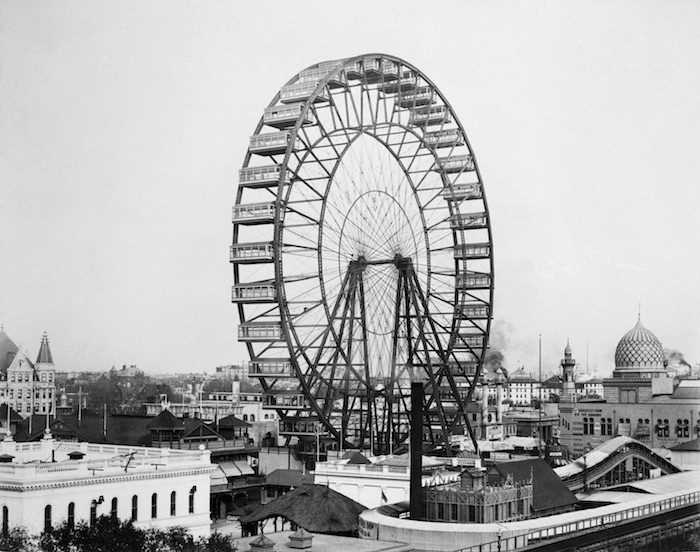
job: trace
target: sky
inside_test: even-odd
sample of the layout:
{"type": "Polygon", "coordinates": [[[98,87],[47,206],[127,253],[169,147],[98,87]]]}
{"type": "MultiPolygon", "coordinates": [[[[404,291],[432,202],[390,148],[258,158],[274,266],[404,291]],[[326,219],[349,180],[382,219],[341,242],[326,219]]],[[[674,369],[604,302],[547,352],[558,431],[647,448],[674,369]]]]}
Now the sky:
{"type": "Polygon", "coordinates": [[[543,371],[554,371],[569,338],[577,361],[602,375],[611,371],[616,343],[640,318],[668,348],[681,351],[691,364],[700,362],[700,5],[693,1],[550,1],[341,2],[79,1],[0,0],[0,320],[9,336],[34,357],[44,331],[48,332],[57,369],[102,370],[133,363],[150,373],[202,371],[248,359],[236,339],[237,314],[230,302],[231,208],[248,141],[263,110],[281,86],[301,69],[320,61],[373,52],[393,54],[420,68],[440,89],[462,121],[480,166],[493,225],[495,268],[494,318],[491,345],[504,353],[506,367],[537,371],[539,334],[542,338],[543,371]]]}

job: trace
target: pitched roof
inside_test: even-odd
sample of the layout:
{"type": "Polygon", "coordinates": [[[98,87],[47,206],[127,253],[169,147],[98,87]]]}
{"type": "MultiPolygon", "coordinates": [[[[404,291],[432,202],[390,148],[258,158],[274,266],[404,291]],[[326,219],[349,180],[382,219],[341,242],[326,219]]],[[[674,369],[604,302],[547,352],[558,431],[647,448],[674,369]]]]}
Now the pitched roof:
{"type": "Polygon", "coordinates": [[[356,534],[358,530],[359,516],[366,508],[355,501],[323,485],[308,484],[300,487],[258,508],[251,514],[240,518],[241,523],[251,523],[274,517],[284,517],[310,532],[337,534],[356,534]]]}
{"type": "Polygon", "coordinates": [[[698,438],[685,442],[677,444],[669,448],[669,450],[676,451],[700,451],[700,436],[698,438]]]}
{"type": "Polygon", "coordinates": [[[511,475],[514,482],[526,482],[533,476],[533,510],[538,511],[576,504],[578,501],[574,495],[545,461],[539,458],[519,460],[497,463],[488,470],[488,474],[499,473],[504,477],[511,475]]]}
{"type": "Polygon", "coordinates": [[[12,362],[15,355],[19,352],[19,348],[17,346],[7,335],[4,330],[0,330],[0,371],[5,372],[12,362]]]}
{"type": "Polygon", "coordinates": [[[220,428],[250,427],[252,427],[250,423],[244,421],[237,418],[232,414],[218,420],[218,424],[220,428]]]}
{"type": "Polygon", "coordinates": [[[52,356],[49,345],[48,337],[46,332],[44,332],[41,343],[38,355],[37,356],[36,363],[53,364],[52,356]]]}
{"type": "Polygon", "coordinates": [[[367,459],[361,452],[357,451],[349,451],[344,454],[342,458],[348,460],[347,464],[371,464],[370,460],[367,459]]]}
{"type": "MultiPolygon", "coordinates": [[[[16,422],[20,422],[24,419],[11,407],[9,407],[10,411],[9,413],[10,417],[10,423],[16,422]]],[[[8,412],[7,410],[8,406],[5,402],[4,404],[0,404],[0,419],[4,422],[7,420],[8,412]]]]}
{"type": "Polygon", "coordinates": [[[278,469],[269,473],[266,477],[266,484],[285,487],[297,487],[307,483],[313,482],[313,476],[307,474],[303,474],[300,470],[284,469],[278,469]]]}
{"type": "Polygon", "coordinates": [[[158,414],[151,422],[147,424],[150,429],[158,430],[163,429],[184,429],[184,425],[183,421],[174,416],[169,410],[165,409],[158,414]]]}

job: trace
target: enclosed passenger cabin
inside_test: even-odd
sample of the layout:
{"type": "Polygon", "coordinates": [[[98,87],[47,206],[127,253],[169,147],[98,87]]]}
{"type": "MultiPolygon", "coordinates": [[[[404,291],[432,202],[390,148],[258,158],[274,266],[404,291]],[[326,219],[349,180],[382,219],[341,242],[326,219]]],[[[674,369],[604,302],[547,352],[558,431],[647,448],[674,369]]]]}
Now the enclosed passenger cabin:
{"type": "Polygon", "coordinates": [[[304,435],[308,436],[317,434],[319,431],[318,421],[314,418],[285,418],[279,421],[279,435],[304,435]]]}
{"type": "Polygon", "coordinates": [[[280,322],[244,322],[238,325],[238,340],[245,342],[272,342],[281,341],[285,339],[283,334],[282,327],[280,322]]]}
{"type": "Polygon", "coordinates": [[[465,271],[463,272],[457,273],[456,280],[456,287],[459,289],[488,289],[491,284],[491,274],[472,271],[465,271]]]}
{"type": "Polygon", "coordinates": [[[473,156],[469,155],[457,155],[438,159],[437,158],[436,168],[446,173],[453,173],[476,170],[475,168],[473,156]]]}
{"type": "Polygon", "coordinates": [[[433,89],[428,86],[419,86],[415,90],[402,93],[397,98],[396,103],[403,108],[408,108],[416,106],[423,106],[435,103],[435,95],[433,89]]]}
{"type": "Polygon", "coordinates": [[[277,289],[273,284],[257,282],[258,283],[235,284],[232,288],[232,302],[237,303],[263,303],[276,302],[277,298],[277,289]]]}
{"type": "MultiPolygon", "coordinates": [[[[278,164],[252,167],[247,167],[239,170],[239,186],[247,188],[265,188],[275,186],[278,184],[282,175],[282,166],[278,164]]],[[[284,177],[285,181],[287,176],[285,173],[284,177]]]]}
{"type": "Polygon", "coordinates": [[[481,243],[479,244],[459,244],[454,246],[454,257],[457,259],[481,259],[490,257],[491,246],[487,243],[481,243]]]}
{"type": "Polygon", "coordinates": [[[268,390],[263,393],[263,408],[281,409],[285,410],[292,409],[306,410],[311,407],[309,402],[305,395],[299,391],[277,390],[268,390]]]}
{"type": "Polygon", "coordinates": [[[232,222],[236,224],[249,225],[264,224],[274,222],[276,211],[276,204],[273,202],[266,202],[262,203],[242,204],[233,207],[232,212],[232,222]]]}
{"type": "MultiPolygon", "coordinates": [[[[316,82],[324,80],[333,69],[333,67],[317,67],[315,68],[307,69],[299,73],[299,82],[303,83],[312,82],[316,82]]],[[[339,72],[331,76],[328,81],[327,85],[330,89],[345,87],[346,85],[339,72]]]]}
{"type": "Polygon", "coordinates": [[[478,183],[469,183],[447,184],[442,192],[442,196],[446,199],[452,201],[458,201],[474,199],[480,199],[482,196],[482,191],[481,184],[477,182],[478,183]]]}
{"type": "Polygon", "coordinates": [[[404,71],[399,78],[381,84],[378,89],[388,94],[396,93],[397,92],[415,89],[419,81],[417,75],[412,71],[404,71]]]}
{"type": "Polygon", "coordinates": [[[437,148],[451,147],[464,145],[465,143],[464,137],[459,129],[447,129],[434,132],[426,132],[423,137],[425,143],[428,147],[437,148]]]}
{"type": "Polygon", "coordinates": [[[252,377],[281,378],[291,378],[295,376],[290,358],[256,358],[250,361],[248,374],[252,377]]]}
{"type": "Polygon", "coordinates": [[[450,113],[447,107],[448,106],[441,105],[437,106],[433,106],[417,108],[412,109],[409,119],[409,125],[420,126],[428,126],[449,123],[451,120],[450,113]]]}
{"type": "Polygon", "coordinates": [[[481,302],[466,302],[456,306],[458,315],[462,318],[469,319],[489,319],[489,305],[481,302]]]}
{"type": "Polygon", "coordinates": [[[264,155],[270,155],[283,154],[291,143],[293,152],[298,149],[299,145],[298,139],[292,139],[292,134],[289,130],[270,133],[258,134],[250,137],[249,152],[264,155]]]}
{"type": "Polygon", "coordinates": [[[478,365],[478,361],[474,360],[469,360],[467,361],[452,361],[448,363],[448,369],[450,373],[456,376],[460,376],[469,377],[475,376],[477,371],[478,365]]]}
{"type": "Polygon", "coordinates": [[[450,225],[452,229],[466,229],[487,228],[487,216],[485,212],[481,212],[479,213],[461,213],[450,216],[450,225]]]}
{"type": "Polygon", "coordinates": [[[230,262],[236,264],[247,264],[266,263],[273,262],[274,258],[274,247],[272,242],[255,242],[253,243],[240,243],[230,246],[230,262]]]}
{"type": "Polygon", "coordinates": [[[268,107],[265,110],[263,116],[263,124],[277,128],[288,128],[295,125],[298,119],[303,115],[302,125],[307,125],[315,122],[313,114],[307,111],[304,115],[305,103],[289,103],[286,104],[268,107]]]}
{"type": "Polygon", "coordinates": [[[478,349],[483,348],[484,344],[484,335],[475,333],[460,333],[459,335],[458,342],[466,346],[471,349],[478,349]]]}
{"type": "MultiPolygon", "coordinates": [[[[307,82],[299,82],[287,85],[282,88],[280,92],[280,102],[286,104],[305,101],[312,97],[318,86],[319,81],[309,81],[307,82]]],[[[315,103],[327,102],[329,99],[327,88],[323,87],[313,101],[315,103]]]]}
{"type": "Polygon", "coordinates": [[[382,74],[381,61],[377,58],[364,58],[363,60],[356,62],[353,66],[346,69],[346,74],[349,80],[350,79],[356,80],[365,78],[369,82],[375,82],[381,78],[382,74]]]}

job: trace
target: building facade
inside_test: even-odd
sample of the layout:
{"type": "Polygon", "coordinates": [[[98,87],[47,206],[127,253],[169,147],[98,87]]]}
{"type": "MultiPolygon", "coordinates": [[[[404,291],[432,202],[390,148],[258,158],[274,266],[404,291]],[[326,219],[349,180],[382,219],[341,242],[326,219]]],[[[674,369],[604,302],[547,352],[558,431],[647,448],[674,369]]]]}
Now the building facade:
{"type": "Polygon", "coordinates": [[[49,431],[39,443],[16,443],[9,437],[0,443],[0,516],[2,531],[6,532],[17,526],[25,526],[30,534],[38,534],[64,521],[74,525],[83,521],[91,523],[100,515],[110,515],[123,520],[132,520],[137,527],[155,527],[161,529],[178,526],[188,529],[195,537],[208,536],[210,528],[209,505],[211,464],[209,451],[186,451],[55,441],[49,431]]]}
{"type": "Polygon", "coordinates": [[[28,356],[20,350],[4,331],[0,329],[0,402],[10,405],[23,419],[33,413],[54,414],[56,399],[55,370],[47,333],[43,335],[37,357],[35,362],[31,362],[28,356]]]}
{"type": "Polygon", "coordinates": [[[663,347],[657,337],[638,320],[637,324],[619,340],[615,355],[615,367],[612,377],[603,379],[604,399],[594,399],[563,394],[560,404],[560,442],[577,455],[617,436],[630,436],[653,448],[667,448],[700,436],[700,381],[691,379],[676,381],[667,373],[663,347]]]}

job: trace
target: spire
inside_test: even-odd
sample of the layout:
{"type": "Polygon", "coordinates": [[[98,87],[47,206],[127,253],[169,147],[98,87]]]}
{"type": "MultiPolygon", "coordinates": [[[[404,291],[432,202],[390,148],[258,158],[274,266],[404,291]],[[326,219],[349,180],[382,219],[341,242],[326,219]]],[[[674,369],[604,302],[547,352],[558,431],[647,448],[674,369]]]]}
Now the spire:
{"type": "Polygon", "coordinates": [[[36,360],[36,364],[53,364],[52,355],[49,346],[49,342],[48,337],[46,332],[44,332],[41,343],[39,352],[36,360]]]}

